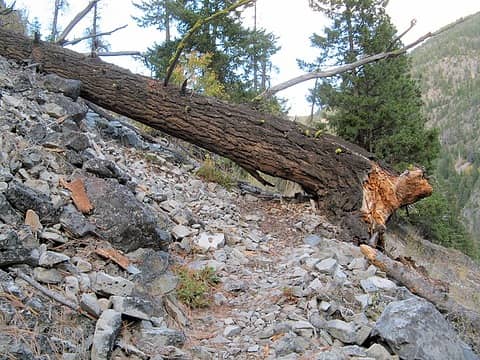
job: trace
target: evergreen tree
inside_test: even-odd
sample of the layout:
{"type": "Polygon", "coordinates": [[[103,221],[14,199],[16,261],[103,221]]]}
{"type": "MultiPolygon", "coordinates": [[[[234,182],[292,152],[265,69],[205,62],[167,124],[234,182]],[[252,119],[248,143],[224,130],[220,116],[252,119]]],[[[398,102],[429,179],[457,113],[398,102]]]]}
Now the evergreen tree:
{"type": "MultiPolygon", "coordinates": [[[[197,56],[207,56],[209,60],[207,67],[209,76],[214,73],[219,83],[224,87],[230,100],[241,102],[255,97],[262,89],[258,84],[254,75],[254,69],[261,69],[262,86],[268,86],[269,73],[273,67],[269,59],[278,49],[275,36],[263,30],[249,29],[242,25],[241,11],[233,11],[227,16],[221,17],[204,25],[199,31],[195,33],[184,52],[184,57],[197,56]],[[251,61],[255,52],[255,64],[251,61]]],[[[205,18],[237,2],[232,0],[171,0],[167,1],[151,0],[145,0],[136,7],[145,11],[143,16],[136,19],[140,26],[155,26],[161,30],[165,30],[174,24],[177,36],[160,44],[156,44],[148,50],[147,55],[148,65],[156,78],[164,78],[169,60],[177,47],[179,41],[199,19],[205,18]]]]}
{"type": "MultiPolygon", "coordinates": [[[[430,168],[439,151],[437,131],[425,128],[425,118],[422,112],[422,103],[420,89],[410,75],[410,63],[406,55],[376,62],[323,81],[316,88],[309,99],[318,101],[329,112],[328,121],[338,135],[361,146],[400,169],[411,164],[421,164],[430,168]]],[[[365,56],[400,48],[401,42],[395,39],[396,31],[385,11],[387,0],[311,0],[312,8],[323,11],[332,22],[325,30],[325,36],[315,34],[311,37],[312,45],[320,49],[320,54],[314,63],[300,62],[303,68],[310,70],[324,66],[327,59],[333,59],[334,65],[341,65],[353,62],[365,56]]]]}
{"type": "Polygon", "coordinates": [[[32,22],[29,26],[29,33],[33,38],[36,33],[40,34],[41,32],[41,24],[38,18],[39,17],[35,17],[32,22]]]}

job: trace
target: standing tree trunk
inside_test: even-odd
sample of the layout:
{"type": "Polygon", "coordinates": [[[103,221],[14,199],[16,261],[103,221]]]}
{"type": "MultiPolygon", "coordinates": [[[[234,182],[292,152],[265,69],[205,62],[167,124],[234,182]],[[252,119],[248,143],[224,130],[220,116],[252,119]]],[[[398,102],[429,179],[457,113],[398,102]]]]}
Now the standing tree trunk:
{"type": "Polygon", "coordinates": [[[0,29],[0,55],[17,60],[22,60],[32,57],[35,62],[41,63],[43,71],[82,81],[81,96],[94,103],[160,130],[175,137],[188,141],[232,160],[260,179],[259,171],[296,182],[307,192],[314,195],[327,214],[341,220],[343,229],[349,240],[368,241],[371,236],[385,228],[386,221],[397,208],[415,202],[431,193],[432,189],[420,169],[398,175],[376,162],[374,156],[357,146],[334,136],[318,133],[285,119],[258,112],[245,105],[234,105],[212,98],[192,93],[182,95],[180,87],[162,85],[162,83],[118,67],[45,42],[34,43],[26,37],[0,29]]]}

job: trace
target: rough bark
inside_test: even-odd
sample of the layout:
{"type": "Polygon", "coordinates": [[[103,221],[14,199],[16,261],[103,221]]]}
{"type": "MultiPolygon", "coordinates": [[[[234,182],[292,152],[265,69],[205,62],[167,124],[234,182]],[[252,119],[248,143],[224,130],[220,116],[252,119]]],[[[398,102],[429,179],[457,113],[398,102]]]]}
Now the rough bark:
{"type": "Polygon", "coordinates": [[[43,71],[57,74],[66,78],[79,79],[82,83],[81,96],[98,105],[153,127],[173,136],[195,144],[232,160],[253,174],[259,171],[299,183],[305,191],[315,196],[328,213],[343,220],[344,230],[361,241],[367,241],[372,234],[382,230],[388,217],[400,206],[412,203],[423,197],[430,195],[432,189],[420,170],[407,172],[399,176],[378,163],[373,155],[357,146],[334,136],[316,133],[296,123],[256,111],[248,106],[236,105],[193,93],[182,94],[181,89],[174,86],[165,86],[159,82],[118,67],[45,42],[34,43],[20,34],[14,34],[0,29],[0,55],[17,60],[30,59],[40,64],[43,71]]]}

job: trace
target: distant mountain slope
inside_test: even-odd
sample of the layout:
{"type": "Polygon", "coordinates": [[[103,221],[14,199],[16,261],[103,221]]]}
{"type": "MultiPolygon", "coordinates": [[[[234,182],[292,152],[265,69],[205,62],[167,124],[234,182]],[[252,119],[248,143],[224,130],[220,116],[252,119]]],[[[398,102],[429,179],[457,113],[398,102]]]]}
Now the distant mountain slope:
{"type": "Polygon", "coordinates": [[[471,16],[467,20],[427,42],[412,53],[414,76],[420,80],[425,104],[425,110],[431,126],[439,127],[441,131],[442,154],[438,164],[436,176],[463,216],[467,228],[474,238],[480,241],[480,12],[471,16]]]}

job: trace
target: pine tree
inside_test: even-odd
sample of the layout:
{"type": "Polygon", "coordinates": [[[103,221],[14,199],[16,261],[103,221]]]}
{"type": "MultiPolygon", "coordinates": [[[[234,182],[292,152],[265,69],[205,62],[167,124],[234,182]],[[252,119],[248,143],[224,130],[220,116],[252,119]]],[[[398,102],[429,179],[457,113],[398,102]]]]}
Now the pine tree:
{"type": "MultiPolygon", "coordinates": [[[[329,123],[338,135],[359,145],[399,168],[414,164],[420,164],[430,168],[439,151],[439,145],[437,131],[425,128],[426,119],[422,112],[422,102],[419,87],[410,75],[410,62],[406,54],[397,57],[372,63],[324,81],[317,88],[311,99],[318,99],[323,108],[327,110],[329,123]]],[[[313,0],[310,5],[315,9],[323,11],[332,22],[325,30],[325,36],[314,34],[311,39],[313,46],[319,48],[321,54],[313,64],[302,62],[303,68],[310,69],[321,67],[329,59],[333,59],[335,66],[350,63],[364,56],[400,48],[401,42],[395,39],[396,31],[385,11],[386,0],[313,0]]]]}
{"type": "MultiPolygon", "coordinates": [[[[227,92],[230,100],[240,102],[254,98],[262,90],[255,76],[255,70],[260,68],[261,84],[268,86],[269,73],[273,69],[269,58],[279,50],[276,44],[276,37],[262,29],[256,29],[252,30],[244,26],[240,11],[233,11],[227,16],[221,17],[204,25],[193,37],[185,49],[183,54],[186,58],[194,56],[207,56],[210,61],[207,66],[209,75],[214,74],[227,92]],[[255,64],[251,61],[255,52],[255,64]]],[[[171,0],[167,1],[153,0],[144,0],[136,6],[144,12],[144,16],[135,19],[140,26],[154,26],[163,31],[170,30],[170,26],[174,25],[176,29],[176,37],[158,44],[154,44],[147,52],[148,65],[155,77],[164,78],[168,62],[175,50],[179,41],[199,19],[205,18],[237,2],[232,0],[171,0]]],[[[184,58],[183,63],[189,60],[184,58]]]]}

